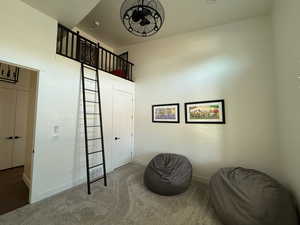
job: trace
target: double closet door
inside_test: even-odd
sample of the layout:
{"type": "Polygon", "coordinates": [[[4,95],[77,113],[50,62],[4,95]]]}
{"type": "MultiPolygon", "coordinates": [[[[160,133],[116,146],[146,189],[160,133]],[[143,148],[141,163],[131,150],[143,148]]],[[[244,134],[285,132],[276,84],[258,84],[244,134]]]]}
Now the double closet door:
{"type": "Polygon", "coordinates": [[[107,173],[132,161],[134,134],[134,96],[135,90],[134,83],[115,77],[100,70],[101,99],[104,135],[105,153],[107,165],[107,173]]]}
{"type": "Polygon", "coordinates": [[[28,112],[29,98],[29,92],[12,88],[4,88],[0,87],[0,170],[11,168],[24,165],[26,150],[26,137],[28,112]]]}

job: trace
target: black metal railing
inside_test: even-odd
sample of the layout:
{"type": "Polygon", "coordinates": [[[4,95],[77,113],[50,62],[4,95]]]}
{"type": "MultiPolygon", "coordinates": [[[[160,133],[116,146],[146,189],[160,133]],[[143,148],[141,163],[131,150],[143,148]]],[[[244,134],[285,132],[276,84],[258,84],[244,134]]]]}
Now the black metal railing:
{"type": "Polygon", "coordinates": [[[0,81],[11,83],[17,83],[19,78],[20,68],[11,65],[0,63],[0,81]]]}
{"type": "Polygon", "coordinates": [[[63,56],[86,64],[87,65],[97,68],[101,70],[125,79],[132,81],[132,71],[134,64],[120,56],[102,47],[97,43],[93,42],[82,36],[81,36],[79,32],[75,32],[64,26],[59,24],[58,27],[57,40],[57,44],[56,53],[63,56]]]}

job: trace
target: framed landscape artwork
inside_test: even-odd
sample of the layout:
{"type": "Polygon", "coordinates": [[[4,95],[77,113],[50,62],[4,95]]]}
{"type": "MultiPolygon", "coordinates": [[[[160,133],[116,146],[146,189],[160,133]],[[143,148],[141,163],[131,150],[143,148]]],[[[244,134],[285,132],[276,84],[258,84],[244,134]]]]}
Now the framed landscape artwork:
{"type": "Polygon", "coordinates": [[[211,101],[195,102],[185,103],[185,117],[186,123],[202,123],[221,124],[225,124],[225,113],[224,100],[214,100],[216,101],[211,101]]]}
{"type": "Polygon", "coordinates": [[[177,104],[171,104],[157,105],[153,105],[152,108],[152,122],[159,123],[178,123],[180,122],[179,113],[179,104],[175,103],[177,104]]]}

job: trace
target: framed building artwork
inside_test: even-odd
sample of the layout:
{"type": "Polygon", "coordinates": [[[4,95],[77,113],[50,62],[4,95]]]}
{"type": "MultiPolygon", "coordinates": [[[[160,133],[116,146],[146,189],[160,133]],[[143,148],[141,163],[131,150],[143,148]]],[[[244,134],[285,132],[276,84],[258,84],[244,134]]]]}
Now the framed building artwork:
{"type": "Polygon", "coordinates": [[[215,100],[213,101],[209,101],[195,102],[185,103],[185,119],[186,123],[195,123],[202,124],[200,123],[213,124],[225,124],[225,111],[224,100],[215,100]]]}
{"type": "Polygon", "coordinates": [[[179,123],[180,121],[179,105],[178,103],[174,103],[175,104],[152,105],[152,122],[157,123],[179,123]]]}

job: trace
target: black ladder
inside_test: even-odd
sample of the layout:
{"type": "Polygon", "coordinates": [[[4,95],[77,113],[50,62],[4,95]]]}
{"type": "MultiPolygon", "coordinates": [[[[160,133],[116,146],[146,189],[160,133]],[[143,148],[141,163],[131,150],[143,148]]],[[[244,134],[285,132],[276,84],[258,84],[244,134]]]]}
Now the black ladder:
{"type": "Polygon", "coordinates": [[[85,140],[86,161],[87,177],[87,184],[88,194],[91,194],[91,184],[92,184],[100,180],[104,179],[104,185],[107,186],[107,180],[105,158],[103,133],[102,120],[101,101],[100,94],[100,90],[98,69],[88,66],[81,62],[81,77],[82,81],[83,101],[84,124],[85,140]],[[96,169],[102,168],[102,174],[93,178],[91,176],[91,171],[96,169]],[[87,104],[95,106],[99,106],[98,107],[97,113],[93,112],[87,112],[87,104]],[[89,137],[89,129],[98,129],[99,132],[97,137],[89,137]],[[93,120],[97,116],[99,116],[99,124],[88,124],[88,120],[91,115],[93,120]],[[94,157],[99,156],[96,158],[102,161],[96,163],[94,161],[93,165],[90,165],[90,156],[94,157]],[[97,142],[101,142],[100,147],[96,145],[93,146],[93,151],[89,151],[90,144],[97,142]],[[95,77],[86,76],[85,70],[93,71],[95,77]],[[87,97],[87,93],[93,93],[96,99],[89,100],[87,97]],[[87,88],[86,81],[94,83],[94,88],[87,88]],[[102,159],[100,157],[102,153],[102,159]]]}

